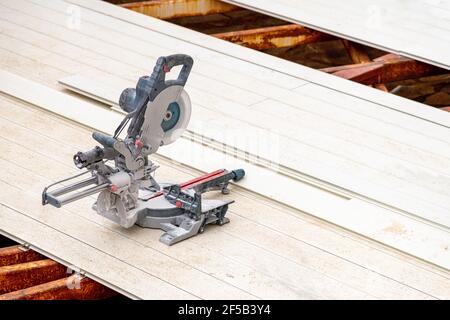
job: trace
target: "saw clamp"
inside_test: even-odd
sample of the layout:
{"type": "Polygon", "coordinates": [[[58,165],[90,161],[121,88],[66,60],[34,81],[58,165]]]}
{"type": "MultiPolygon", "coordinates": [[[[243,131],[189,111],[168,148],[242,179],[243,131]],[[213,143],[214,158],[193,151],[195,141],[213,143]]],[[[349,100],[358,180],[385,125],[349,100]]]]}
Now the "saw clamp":
{"type": "Polygon", "coordinates": [[[230,221],[225,217],[228,207],[233,201],[210,199],[203,199],[202,195],[207,191],[218,190],[225,194],[229,193],[228,184],[232,181],[236,182],[244,177],[245,173],[242,169],[228,171],[224,169],[213,172],[181,184],[158,183],[153,176],[158,166],[149,159],[149,155],[156,153],[159,147],[170,144],[179,138],[185,130],[190,119],[191,111],[190,99],[184,88],[193,65],[193,59],[187,55],[178,54],[159,58],[151,75],[141,77],[135,88],[128,88],[123,91],[119,100],[119,105],[127,114],[115,131],[113,136],[95,131],[92,136],[100,145],[88,151],[76,153],[73,158],[74,163],[78,169],[88,169],[81,174],[57,182],[45,188],[42,195],[42,205],[49,204],[59,208],[69,203],[95,194],[99,194],[93,208],[96,212],[126,228],[138,225],[142,227],[163,229],[165,233],[159,238],[161,242],[170,245],[203,232],[206,225],[212,224],[222,225],[230,221]],[[174,66],[183,66],[176,80],[166,80],[166,75],[174,66]],[[127,126],[127,132],[123,139],[119,137],[127,126]],[[89,178],[79,180],[82,174],[89,174],[89,178]],[[63,186],[55,188],[58,184],[63,186]]]}

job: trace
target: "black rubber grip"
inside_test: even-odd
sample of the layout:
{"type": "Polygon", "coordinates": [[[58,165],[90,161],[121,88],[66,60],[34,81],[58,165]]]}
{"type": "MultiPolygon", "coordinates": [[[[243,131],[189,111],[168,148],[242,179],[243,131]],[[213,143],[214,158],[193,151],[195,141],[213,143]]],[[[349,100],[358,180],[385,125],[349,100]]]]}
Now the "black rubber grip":
{"type": "MultiPolygon", "coordinates": [[[[168,56],[161,57],[157,64],[161,63],[161,70],[164,74],[171,70],[173,67],[181,65],[183,66],[176,80],[171,80],[165,81],[166,86],[177,85],[184,86],[189,76],[191,70],[193,66],[193,60],[190,56],[183,54],[176,54],[168,56]]],[[[165,80],[165,74],[164,77],[165,80]]]]}

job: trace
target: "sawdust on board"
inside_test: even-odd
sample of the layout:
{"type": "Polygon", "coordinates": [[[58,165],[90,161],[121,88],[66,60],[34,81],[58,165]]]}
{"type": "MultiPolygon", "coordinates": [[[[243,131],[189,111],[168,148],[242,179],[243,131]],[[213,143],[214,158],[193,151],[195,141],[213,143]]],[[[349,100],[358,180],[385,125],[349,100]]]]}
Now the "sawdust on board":
{"type": "Polygon", "coordinates": [[[404,226],[404,225],[396,221],[393,221],[391,225],[383,229],[383,231],[400,235],[408,233],[407,232],[407,231],[404,226]]]}

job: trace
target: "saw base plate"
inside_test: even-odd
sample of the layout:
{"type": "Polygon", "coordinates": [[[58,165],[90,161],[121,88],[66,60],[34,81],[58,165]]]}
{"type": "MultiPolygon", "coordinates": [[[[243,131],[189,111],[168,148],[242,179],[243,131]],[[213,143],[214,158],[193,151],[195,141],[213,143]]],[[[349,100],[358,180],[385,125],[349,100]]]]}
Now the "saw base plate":
{"type": "Polygon", "coordinates": [[[184,212],[186,211],[173,205],[163,197],[162,196],[146,201],[145,209],[139,210],[136,225],[146,228],[161,229],[165,231],[159,240],[169,246],[203,232],[206,225],[211,224],[215,224],[222,225],[228,223],[230,220],[224,216],[228,209],[228,205],[234,201],[210,200],[206,199],[202,201],[202,214],[199,219],[194,219],[191,214],[184,212]]]}

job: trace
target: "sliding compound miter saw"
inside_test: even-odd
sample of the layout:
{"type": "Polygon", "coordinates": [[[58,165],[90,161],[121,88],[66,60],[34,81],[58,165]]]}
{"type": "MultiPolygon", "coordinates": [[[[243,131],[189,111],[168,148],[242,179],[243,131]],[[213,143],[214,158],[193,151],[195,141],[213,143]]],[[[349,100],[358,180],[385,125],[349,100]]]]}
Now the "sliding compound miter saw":
{"type": "Polygon", "coordinates": [[[218,170],[182,184],[159,184],[153,176],[157,166],[147,156],[156,152],[160,146],[167,145],[179,138],[186,128],[190,118],[191,108],[189,97],[185,91],[184,87],[194,62],[190,56],[178,54],[159,58],[151,76],[145,76],[140,78],[135,88],[125,89],[120,96],[119,105],[127,114],[112,136],[95,131],[92,136],[100,145],[88,151],[75,154],[73,158],[75,165],[80,169],[87,169],[84,173],[55,183],[45,188],[42,195],[42,203],[58,207],[82,198],[97,194],[97,199],[93,206],[97,213],[117,223],[123,227],[129,228],[136,224],[143,227],[164,229],[165,233],[160,238],[160,242],[171,245],[204,231],[204,227],[209,224],[222,225],[230,221],[225,217],[228,207],[233,201],[202,199],[202,194],[211,190],[219,190],[225,194],[229,192],[228,185],[231,180],[238,181],[246,175],[242,169],[230,171],[218,170]],[[166,74],[175,66],[183,66],[176,80],[166,80],[166,74]],[[127,132],[123,139],[119,137],[128,124],[127,132]],[[91,173],[89,178],[81,180],[80,175],[91,173]],[[56,185],[65,185],[59,188],[52,188],[56,185]],[[74,178],[78,181],[70,183],[74,178]]]}

